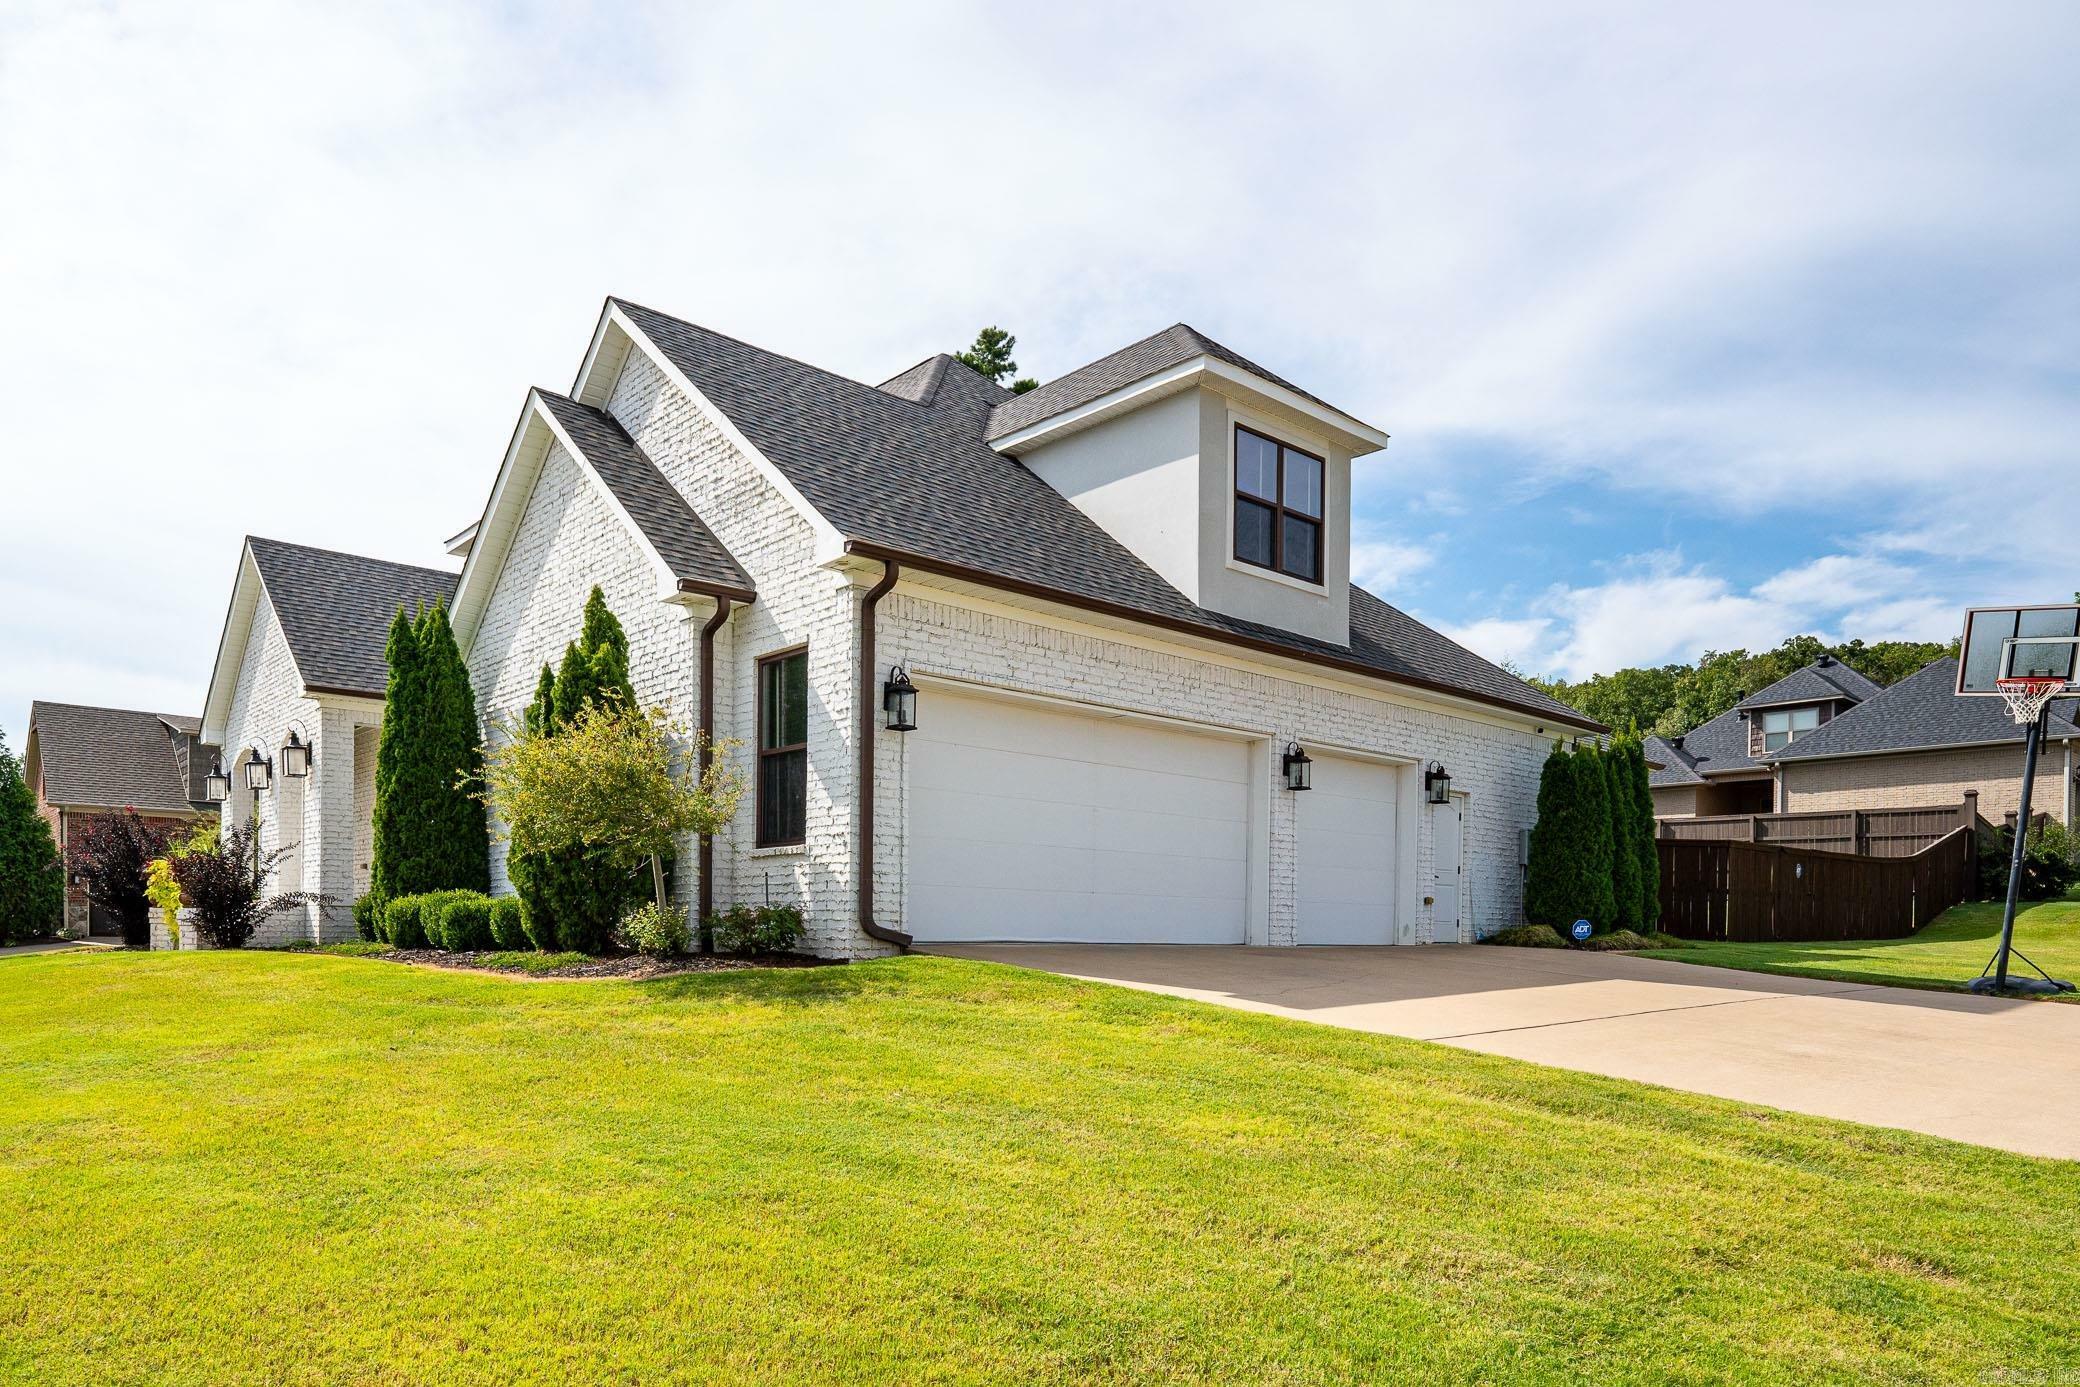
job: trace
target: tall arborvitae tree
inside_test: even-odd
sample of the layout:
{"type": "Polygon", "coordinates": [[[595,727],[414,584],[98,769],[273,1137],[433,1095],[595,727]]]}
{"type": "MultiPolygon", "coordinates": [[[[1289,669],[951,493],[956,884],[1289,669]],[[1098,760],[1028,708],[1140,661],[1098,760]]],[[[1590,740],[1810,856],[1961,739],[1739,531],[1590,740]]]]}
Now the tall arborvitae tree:
{"type": "Polygon", "coordinates": [[[1649,773],[1641,739],[1636,734],[1628,740],[1626,751],[1625,792],[1630,796],[1633,826],[1632,846],[1639,858],[1635,881],[1639,897],[1639,915],[1642,927],[1651,929],[1658,923],[1660,904],[1660,876],[1657,822],[1654,815],[1649,773]]]}
{"type": "Polygon", "coordinates": [[[481,774],[480,732],[473,690],[443,605],[438,603],[421,615],[416,634],[429,694],[426,760],[429,767],[427,840],[429,858],[444,881],[439,889],[488,890],[488,833],[483,803],[471,792],[481,774]]]}
{"type": "MultiPolygon", "coordinates": [[[[603,951],[622,914],[645,895],[644,879],[599,853],[513,854],[508,871],[525,908],[530,938],[540,947],[557,947],[591,953],[603,951]]],[[[535,699],[524,714],[523,723],[534,732],[552,732],[566,724],[585,706],[636,706],[628,671],[628,649],[626,635],[596,585],[587,600],[579,640],[570,644],[554,674],[545,665],[535,699]]]]}
{"type": "Polygon", "coordinates": [[[1544,767],[1538,801],[1538,820],[1532,832],[1525,907],[1528,919],[1564,928],[1580,917],[1599,929],[1610,929],[1613,917],[1611,822],[1608,785],[1592,747],[1571,752],[1556,744],[1544,767]]]}
{"type": "Polygon", "coordinates": [[[479,768],[474,700],[443,609],[423,609],[414,621],[401,607],[392,621],[386,648],[389,673],[376,770],[371,893],[380,903],[405,895],[452,888],[485,889],[488,885],[488,838],[481,803],[472,797],[467,781],[479,768]]]}
{"type": "Polygon", "coordinates": [[[1639,857],[1635,846],[1638,829],[1634,802],[1630,792],[1628,748],[1631,739],[1622,734],[1595,758],[1605,780],[1611,834],[1613,911],[1611,921],[1615,928],[1639,930],[1644,922],[1640,914],[1639,857]]]}
{"type": "Polygon", "coordinates": [[[4,732],[0,732],[0,945],[55,932],[61,926],[65,886],[64,874],[49,822],[38,811],[35,793],[25,780],[21,763],[6,746],[4,732]]]}

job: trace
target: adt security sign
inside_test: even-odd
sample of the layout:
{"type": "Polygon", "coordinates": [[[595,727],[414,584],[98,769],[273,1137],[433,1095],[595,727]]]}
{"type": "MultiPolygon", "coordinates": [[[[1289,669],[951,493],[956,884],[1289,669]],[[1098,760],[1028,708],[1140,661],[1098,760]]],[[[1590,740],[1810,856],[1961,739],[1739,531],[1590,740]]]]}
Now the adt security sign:
{"type": "Polygon", "coordinates": [[[1590,921],[1586,919],[1577,919],[1573,924],[1570,931],[1572,938],[1577,942],[1587,941],[1591,936],[1593,929],[1590,921]]]}

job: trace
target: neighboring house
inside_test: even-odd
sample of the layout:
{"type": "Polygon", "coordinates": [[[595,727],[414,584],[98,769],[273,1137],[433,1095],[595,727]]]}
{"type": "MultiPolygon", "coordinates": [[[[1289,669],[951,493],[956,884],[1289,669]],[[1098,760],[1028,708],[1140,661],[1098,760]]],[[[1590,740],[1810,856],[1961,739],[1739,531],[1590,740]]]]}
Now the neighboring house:
{"type": "MultiPolygon", "coordinates": [[[[179,827],[195,823],[217,812],[205,799],[203,782],[217,752],[200,737],[200,720],[186,716],[39,701],[33,702],[24,753],[24,774],[62,852],[81,819],[127,808],[152,821],[179,827]]],[[[118,924],[90,903],[83,888],[69,884],[62,928],[69,937],[120,933],[118,924]]]]}
{"type": "MultiPolygon", "coordinates": [[[[1878,808],[1957,802],[1966,791],[1977,791],[1980,815],[1997,825],[2019,810],[2024,761],[2024,732],[1997,698],[1956,696],[1957,661],[1944,657],[1871,697],[1812,735],[1784,748],[1777,757],[1784,809],[1791,812],[1845,808],[1878,808]]],[[[2032,813],[2046,813],[2070,827],[2080,826],[2080,780],[2080,728],[2073,720],[2075,701],[2054,701],[2032,795],[2032,813]]]]}
{"type": "Polygon", "coordinates": [[[205,740],[225,748],[223,767],[232,787],[221,812],[227,829],[258,815],[263,849],[289,848],[272,881],[276,890],[322,892],[328,902],[274,917],[263,930],[262,942],[321,941],[352,936],[351,901],[368,887],[376,755],[388,675],[384,652],[389,626],[400,607],[412,613],[452,596],[455,574],[249,536],[244,544],[201,719],[205,740]],[[283,774],[280,751],[293,735],[312,750],[309,774],[301,777],[283,774]],[[256,755],[269,767],[266,790],[250,790],[246,764],[256,755]]]}
{"type": "MultiPolygon", "coordinates": [[[[1683,737],[1649,739],[1649,754],[1665,764],[1651,775],[1657,817],[1889,808],[1960,803],[1967,791],[1977,793],[1979,814],[1996,825],[2019,808],[2024,736],[1998,699],[1957,697],[1955,659],[1946,657],[1883,689],[1826,656],[1683,737]]],[[[2080,809],[2080,730],[2071,719],[2072,702],[2056,702],[2040,758],[2032,808],[2075,826],[2080,809]]]]}
{"type": "Polygon", "coordinates": [[[1649,772],[1656,817],[1768,813],[1778,810],[1773,762],[1777,753],[1883,689],[1831,655],[1824,655],[1681,736],[1646,738],[1645,753],[1658,766],[1649,772]]]}
{"type": "MultiPolygon", "coordinates": [[[[1520,917],[1520,830],[1533,821],[1541,766],[1555,737],[1603,729],[1349,582],[1351,459],[1383,447],[1387,436],[1181,324],[1018,397],[942,354],[872,387],[619,300],[608,301],[570,395],[530,391],[481,520],[451,542],[466,557],[452,612],[488,730],[519,710],[577,630],[585,594],[597,582],[628,631],[637,694],[729,743],[752,785],[730,830],[679,855],[685,903],[800,902],[818,953],[862,956],[908,942],[990,939],[1379,944],[1468,939],[1520,917]],[[883,731],[884,688],[899,665],[918,689],[914,731],[883,731]],[[1311,790],[1284,789],[1288,746],[1310,758],[1311,790]]],[[[494,844],[493,889],[511,889],[494,844]]]]}

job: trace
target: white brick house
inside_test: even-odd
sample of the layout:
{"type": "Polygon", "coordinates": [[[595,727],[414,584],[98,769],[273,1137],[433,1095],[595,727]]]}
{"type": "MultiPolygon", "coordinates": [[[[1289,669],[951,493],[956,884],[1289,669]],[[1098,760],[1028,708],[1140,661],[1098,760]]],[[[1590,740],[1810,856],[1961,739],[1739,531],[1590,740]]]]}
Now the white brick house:
{"type": "Polygon", "coordinates": [[[254,942],[272,946],[295,941],[328,942],[354,936],[351,902],[369,886],[376,756],[388,675],[384,652],[389,624],[400,607],[412,612],[449,598],[456,577],[451,573],[248,536],[244,545],[201,719],[205,741],[221,748],[231,793],[220,809],[226,829],[258,815],[263,850],[288,847],[270,885],[274,891],[322,893],[326,902],[278,913],[264,924],[254,942]],[[308,776],[285,775],[282,751],[292,734],[311,751],[308,776]],[[250,791],[245,766],[256,754],[269,766],[267,789],[250,791]]]}
{"type": "MultiPolygon", "coordinates": [[[[803,905],[817,952],[858,957],[916,942],[1001,938],[1252,943],[1406,943],[1470,939],[1519,918],[1519,832],[1533,821],[1540,766],[1553,739],[1598,727],[1348,582],[1350,465],[1386,436],[1181,325],[1019,397],[940,355],[877,387],[845,379],[617,299],[608,301],[570,396],[530,391],[482,519],[466,535],[452,616],[487,724],[518,711],[577,630],[586,593],[597,583],[628,631],[637,694],[727,742],[754,785],[736,822],[710,845],[686,844],[677,881],[687,906],[788,899],[803,905]],[[899,665],[919,689],[915,731],[884,731],[883,686],[899,665]],[[1311,757],[1312,789],[1285,789],[1287,748],[1311,757]],[[1431,803],[1432,767],[1449,772],[1450,790],[1431,803]]],[[[501,850],[493,845],[493,889],[506,889],[501,850]]]]}

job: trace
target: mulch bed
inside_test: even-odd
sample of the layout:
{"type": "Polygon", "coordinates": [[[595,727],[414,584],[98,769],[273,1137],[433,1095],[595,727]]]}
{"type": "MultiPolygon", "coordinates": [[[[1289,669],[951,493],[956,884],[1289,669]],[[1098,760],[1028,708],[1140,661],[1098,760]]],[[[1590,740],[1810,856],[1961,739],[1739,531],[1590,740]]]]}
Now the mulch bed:
{"type": "Polygon", "coordinates": [[[650,979],[680,974],[829,966],[843,961],[787,954],[749,956],[691,955],[665,959],[633,953],[603,955],[542,970],[486,966],[483,953],[412,949],[366,955],[379,960],[434,967],[492,973],[511,978],[589,978],[650,979]]]}

